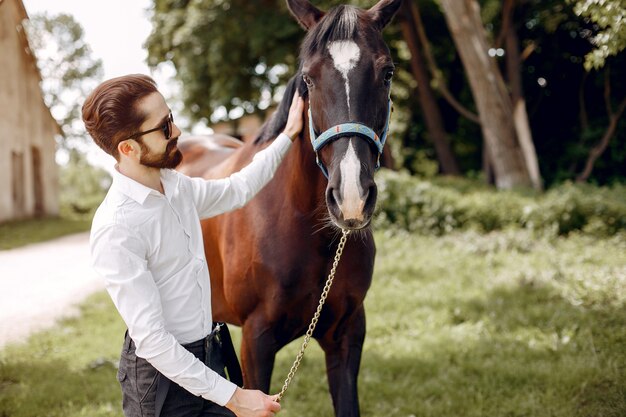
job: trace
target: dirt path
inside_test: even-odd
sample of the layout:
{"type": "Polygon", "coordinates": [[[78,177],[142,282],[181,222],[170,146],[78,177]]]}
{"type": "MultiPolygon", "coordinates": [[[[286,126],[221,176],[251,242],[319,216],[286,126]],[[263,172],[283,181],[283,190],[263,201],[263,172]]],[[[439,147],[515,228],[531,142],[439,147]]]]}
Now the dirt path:
{"type": "Polygon", "coordinates": [[[0,251],[0,347],[10,342],[17,342],[25,340],[32,333],[50,326],[59,319],[77,313],[76,305],[82,301],[90,294],[104,288],[102,281],[90,267],[90,257],[88,245],[88,233],[82,233],[10,250],[0,251]]]}

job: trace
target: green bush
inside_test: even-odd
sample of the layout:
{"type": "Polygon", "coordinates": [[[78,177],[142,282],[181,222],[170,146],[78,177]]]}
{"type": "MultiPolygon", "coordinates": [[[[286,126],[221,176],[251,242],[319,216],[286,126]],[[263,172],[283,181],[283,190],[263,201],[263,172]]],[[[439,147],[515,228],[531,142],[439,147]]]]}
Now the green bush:
{"type": "Polygon", "coordinates": [[[544,229],[552,226],[558,234],[567,234],[576,230],[581,230],[587,233],[604,236],[613,235],[626,229],[626,187],[619,185],[608,187],[597,187],[585,184],[578,184],[566,183],[547,192],[540,200],[538,205],[527,212],[524,219],[524,226],[534,229],[544,229]]]}
{"type": "Polygon", "coordinates": [[[378,211],[374,221],[377,228],[393,227],[413,231],[440,235],[458,229],[475,229],[485,232],[508,228],[524,228],[546,233],[564,235],[574,231],[600,236],[609,236],[626,230],[626,186],[598,187],[586,184],[565,183],[543,194],[537,194],[521,191],[497,191],[482,184],[465,179],[446,178],[429,181],[410,176],[407,172],[381,171],[376,180],[379,188],[378,211]]]}
{"type": "Polygon", "coordinates": [[[61,192],[60,199],[62,215],[67,218],[86,218],[91,219],[95,211],[103,199],[111,183],[111,177],[105,170],[93,166],[89,164],[84,156],[76,151],[71,151],[68,163],[60,168],[60,180],[61,192]]]}

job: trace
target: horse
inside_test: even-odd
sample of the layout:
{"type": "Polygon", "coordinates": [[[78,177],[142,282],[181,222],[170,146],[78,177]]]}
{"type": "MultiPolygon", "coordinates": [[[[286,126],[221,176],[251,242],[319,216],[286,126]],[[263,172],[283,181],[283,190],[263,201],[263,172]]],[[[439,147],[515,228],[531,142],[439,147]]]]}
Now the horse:
{"type": "Polygon", "coordinates": [[[236,150],[243,146],[243,142],[228,135],[216,133],[209,135],[191,135],[183,137],[178,146],[179,149],[184,156],[184,163],[176,169],[183,174],[192,177],[201,177],[207,174],[207,167],[211,167],[211,170],[219,170],[218,166],[236,150]]]}
{"type": "Polygon", "coordinates": [[[287,344],[304,334],[315,311],[342,229],[351,230],[335,279],[313,336],[324,351],[329,388],[336,417],[360,416],[357,383],[366,328],[366,320],[363,302],[372,281],[376,249],[370,224],[378,196],[373,174],[379,164],[391,112],[390,85],[394,67],[389,50],[382,38],[382,31],[399,8],[401,0],[381,0],[368,10],[345,5],[323,12],[306,0],[287,0],[288,9],[307,33],[301,46],[299,70],[291,78],[278,108],[254,140],[227,150],[230,155],[214,167],[186,167],[185,157],[198,147],[186,146],[181,169],[205,178],[222,178],[245,167],[257,152],[267,146],[284,128],[292,96],[298,90],[305,102],[304,129],[285,157],[272,180],[244,208],[202,221],[204,244],[211,277],[213,319],[242,327],[241,361],[245,387],[268,392],[276,353],[287,344]]]}

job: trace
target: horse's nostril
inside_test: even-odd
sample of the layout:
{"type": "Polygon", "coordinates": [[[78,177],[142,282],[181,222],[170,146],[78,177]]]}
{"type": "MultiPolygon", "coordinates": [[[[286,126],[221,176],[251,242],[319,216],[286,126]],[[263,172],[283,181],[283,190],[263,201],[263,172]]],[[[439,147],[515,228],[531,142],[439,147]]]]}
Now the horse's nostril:
{"type": "Polygon", "coordinates": [[[377,188],[375,185],[371,185],[367,190],[365,196],[365,201],[364,210],[373,210],[374,207],[376,203],[377,195],[377,188]]]}
{"type": "Polygon", "coordinates": [[[337,206],[338,202],[336,193],[336,189],[332,188],[328,188],[326,193],[326,197],[327,203],[330,206],[337,206]]]}
{"type": "Polygon", "coordinates": [[[327,203],[333,206],[338,206],[341,202],[341,196],[339,190],[335,188],[329,188],[327,192],[327,203]]]}

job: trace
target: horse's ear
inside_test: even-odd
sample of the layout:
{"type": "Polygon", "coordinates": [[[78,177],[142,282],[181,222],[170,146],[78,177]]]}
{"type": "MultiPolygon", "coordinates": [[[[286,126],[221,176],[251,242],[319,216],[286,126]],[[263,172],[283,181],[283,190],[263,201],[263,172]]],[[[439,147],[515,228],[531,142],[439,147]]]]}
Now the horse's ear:
{"type": "MultiPolygon", "coordinates": [[[[377,26],[379,30],[382,30],[391,20],[401,5],[403,0],[380,0],[378,3],[368,10],[370,17],[377,26]]],[[[405,0],[410,1],[412,0],[405,0]]]]}
{"type": "Polygon", "coordinates": [[[305,30],[309,30],[311,27],[315,26],[324,15],[324,12],[318,9],[307,0],[287,0],[287,5],[291,13],[296,18],[298,22],[305,30]]]}

